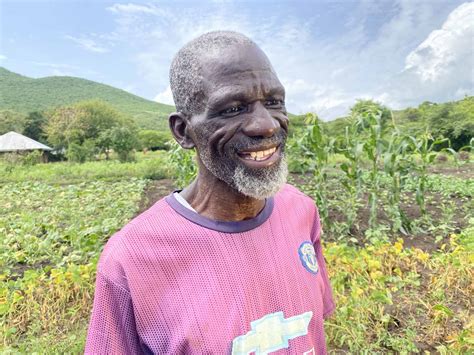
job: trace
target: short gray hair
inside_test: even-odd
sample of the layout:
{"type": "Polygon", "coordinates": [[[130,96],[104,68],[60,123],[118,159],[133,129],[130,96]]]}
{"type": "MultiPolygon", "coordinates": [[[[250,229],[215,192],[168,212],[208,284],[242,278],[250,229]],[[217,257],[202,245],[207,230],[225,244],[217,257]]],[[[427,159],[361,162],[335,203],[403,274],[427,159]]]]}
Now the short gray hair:
{"type": "Polygon", "coordinates": [[[194,114],[201,113],[204,109],[204,91],[201,73],[202,58],[211,53],[227,48],[243,44],[256,45],[253,41],[244,35],[236,32],[228,31],[212,31],[204,34],[191,41],[181,48],[175,56],[170,67],[170,86],[177,111],[187,114],[194,114]]]}

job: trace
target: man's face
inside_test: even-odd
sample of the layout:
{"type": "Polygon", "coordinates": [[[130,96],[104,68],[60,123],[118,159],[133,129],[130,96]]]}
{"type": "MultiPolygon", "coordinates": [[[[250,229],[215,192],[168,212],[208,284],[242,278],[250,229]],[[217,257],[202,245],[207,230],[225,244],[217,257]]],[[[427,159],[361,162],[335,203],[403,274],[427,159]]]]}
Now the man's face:
{"type": "Polygon", "coordinates": [[[275,194],[286,181],[287,169],[284,153],[288,127],[288,120],[284,103],[285,96],[284,89],[262,51],[254,46],[243,46],[238,50],[234,49],[219,53],[204,61],[203,69],[205,112],[192,116],[190,121],[193,138],[200,159],[205,168],[215,176],[243,194],[259,199],[263,199],[275,194]]]}

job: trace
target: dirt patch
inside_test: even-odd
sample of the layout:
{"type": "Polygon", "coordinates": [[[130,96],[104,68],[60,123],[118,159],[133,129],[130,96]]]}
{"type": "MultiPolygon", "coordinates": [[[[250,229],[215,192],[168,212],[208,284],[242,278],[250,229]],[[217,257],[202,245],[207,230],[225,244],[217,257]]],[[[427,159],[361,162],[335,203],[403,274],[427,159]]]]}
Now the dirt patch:
{"type": "Polygon", "coordinates": [[[429,173],[434,174],[448,175],[463,179],[474,179],[474,163],[466,163],[458,167],[438,165],[428,168],[429,173]]]}
{"type": "Polygon", "coordinates": [[[143,196],[139,204],[139,209],[137,215],[145,211],[162,198],[166,196],[171,193],[175,189],[173,181],[170,179],[163,179],[161,180],[151,180],[145,188],[143,196]]]}
{"type": "MultiPolygon", "coordinates": [[[[465,208],[466,201],[465,197],[453,195],[449,196],[449,204],[446,203],[447,197],[437,192],[430,192],[425,195],[427,217],[422,217],[420,209],[415,200],[414,192],[403,192],[401,207],[404,215],[402,219],[405,231],[391,231],[391,217],[382,205],[377,212],[378,225],[386,227],[386,233],[392,242],[402,237],[405,247],[414,247],[430,253],[440,249],[442,245],[448,242],[450,233],[459,233],[467,224],[465,208]]],[[[355,223],[350,228],[348,236],[338,228],[325,228],[324,240],[337,242],[343,239],[350,239],[353,244],[362,247],[367,243],[366,232],[369,228],[370,209],[368,203],[369,196],[366,194],[360,198],[362,205],[357,211],[357,217],[355,223]]],[[[344,226],[347,222],[344,202],[335,197],[334,204],[328,206],[329,221],[335,226],[344,226]]],[[[311,175],[291,174],[289,179],[291,184],[304,188],[311,179],[311,175]]]]}
{"type": "Polygon", "coordinates": [[[29,270],[37,270],[42,269],[48,266],[52,266],[53,264],[49,261],[45,261],[37,262],[32,265],[24,263],[18,263],[13,266],[8,274],[8,279],[11,280],[15,280],[23,277],[24,273],[29,270]]]}
{"type": "Polygon", "coordinates": [[[444,315],[443,319],[437,319],[435,307],[437,302],[433,292],[438,292],[432,282],[439,277],[446,271],[442,268],[435,270],[417,264],[416,272],[420,277],[420,285],[411,285],[399,290],[393,294],[393,304],[385,306],[384,313],[390,315],[391,321],[388,327],[391,334],[398,334],[403,337],[406,329],[411,327],[417,329],[418,334],[415,340],[415,345],[420,352],[423,351],[436,352],[436,344],[442,344],[450,335],[459,333],[463,329],[464,325],[463,320],[465,311],[471,309],[471,303],[467,294],[469,294],[469,282],[456,280],[453,286],[445,289],[443,297],[447,299],[445,306],[451,311],[444,315]]]}

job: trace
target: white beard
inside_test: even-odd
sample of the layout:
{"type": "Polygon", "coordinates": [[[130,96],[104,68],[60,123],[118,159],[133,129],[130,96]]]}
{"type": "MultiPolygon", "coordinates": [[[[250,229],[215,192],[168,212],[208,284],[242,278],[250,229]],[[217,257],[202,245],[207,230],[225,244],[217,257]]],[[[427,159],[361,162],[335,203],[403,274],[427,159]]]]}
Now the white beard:
{"type": "Polygon", "coordinates": [[[234,165],[234,167],[227,165],[218,164],[215,159],[212,158],[209,147],[205,146],[196,151],[204,165],[215,177],[224,182],[242,194],[259,200],[263,200],[276,194],[287,181],[288,169],[285,153],[281,152],[281,159],[271,166],[257,169],[252,169],[247,167],[241,162],[234,165]]]}
{"type": "Polygon", "coordinates": [[[285,156],[283,156],[276,166],[269,168],[262,168],[256,175],[248,173],[247,169],[241,165],[238,166],[235,171],[233,177],[233,186],[242,194],[259,200],[263,200],[276,194],[287,181],[288,169],[285,156]]]}

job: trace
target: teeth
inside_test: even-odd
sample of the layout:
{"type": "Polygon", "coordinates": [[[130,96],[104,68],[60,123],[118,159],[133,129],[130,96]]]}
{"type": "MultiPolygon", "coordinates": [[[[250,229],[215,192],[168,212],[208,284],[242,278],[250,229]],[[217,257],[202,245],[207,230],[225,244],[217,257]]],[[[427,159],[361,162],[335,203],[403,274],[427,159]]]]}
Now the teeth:
{"type": "Polygon", "coordinates": [[[250,158],[257,161],[263,160],[265,159],[276,151],[276,147],[261,151],[247,153],[249,154],[247,155],[251,157],[246,159],[250,159],[250,158]]]}

